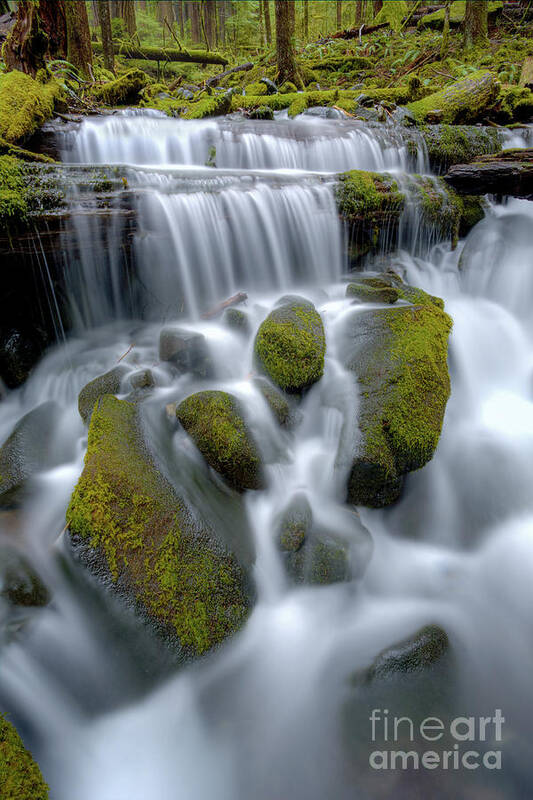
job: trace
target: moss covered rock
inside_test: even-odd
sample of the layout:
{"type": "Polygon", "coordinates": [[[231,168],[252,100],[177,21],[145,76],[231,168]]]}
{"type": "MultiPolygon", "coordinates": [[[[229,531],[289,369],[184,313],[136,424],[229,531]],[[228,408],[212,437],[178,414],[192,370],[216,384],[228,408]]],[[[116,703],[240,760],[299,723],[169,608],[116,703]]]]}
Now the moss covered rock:
{"type": "Polygon", "coordinates": [[[26,607],[40,607],[46,605],[50,600],[50,594],[47,588],[39,576],[24,557],[12,548],[0,547],[0,595],[14,605],[26,607]]]}
{"type": "Polygon", "coordinates": [[[399,31],[401,28],[403,19],[408,13],[408,6],[406,0],[384,0],[381,8],[374,20],[374,24],[388,23],[394,31],[399,31]]]}
{"type": "Polygon", "coordinates": [[[289,425],[293,418],[290,405],[284,395],[264,377],[256,377],[253,382],[256,387],[261,393],[276,418],[281,426],[289,425]]]}
{"type": "Polygon", "coordinates": [[[287,303],[273,310],[259,328],[256,338],[254,348],[257,363],[278,386],[289,393],[299,393],[310,386],[322,377],[324,366],[325,346],[325,334],[321,318],[313,305],[305,301],[287,303]]]}
{"type": "Polygon", "coordinates": [[[223,476],[232,487],[239,491],[262,488],[264,484],[260,454],[243,416],[239,401],[234,396],[222,391],[201,391],[190,396],[180,403],[176,410],[177,417],[210,466],[223,476]]]}
{"type": "Polygon", "coordinates": [[[70,536],[80,555],[96,573],[113,582],[119,592],[132,599],[162,628],[177,637],[186,655],[199,655],[220,643],[242,625],[250,604],[247,580],[243,568],[232,553],[188,506],[154,465],[152,457],[143,438],[138,409],[135,405],[108,395],[100,398],[92,416],[84,470],[73,493],[67,513],[67,520],[70,536]]]}
{"type": "Polygon", "coordinates": [[[420,123],[445,123],[449,124],[475,122],[489,109],[493,106],[499,96],[500,86],[496,76],[491,72],[480,70],[420,100],[411,103],[407,106],[409,110],[420,123]]]}
{"type": "Polygon", "coordinates": [[[364,674],[364,681],[369,682],[397,675],[414,674],[426,671],[439,662],[449,651],[449,640],[445,631],[439,625],[427,625],[406,639],[381,652],[370,667],[364,674]]]}
{"type": "Polygon", "coordinates": [[[0,714],[0,797],[4,800],[46,800],[49,796],[49,789],[43,778],[39,767],[28,750],[24,746],[15,728],[4,716],[0,714]]]}
{"type": "Polygon", "coordinates": [[[142,90],[151,82],[150,77],[144,72],[138,69],[133,69],[116,79],[102,85],[92,88],[91,93],[92,97],[96,103],[111,106],[117,106],[135,104],[139,102],[142,90]]]}
{"type": "Polygon", "coordinates": [[[349,580],[351,576],[347,543],[330,533],[314,529],[312,509],[305,494],[301,493],[294,496],[280,517],[278,533],[278,546],[282,554],[286,572],[293,582],[324,585],[349,580]]]}
{"type": "Polygon", "coordinates": [[[10,143],[22,142],[30,138],[42,124],[52,117],[56,104],[64,102],[64,92],[58,83],[53,80],[43,82],[35,80],[28,75],[15,70],[0,76],[0,138],[10,143]]]}
{"type": "Polygon", "coordinates": [[[422,132],[432,168],[439,172],[444,172],[453,164],[467,163],[478,156],[497,152],[501,149],[503,138],[501,131],[488,127],[449,125],[431,125],[425,127],[422,132]]]}
{"type": "Polygon", "coordinates": [[[363,302],[383,303],[394,304],[399,298],[399,292],[395,287],[386,285],[382,286],[374,286],[363,283],[350,283],[347,287],[346,292],[346,296],[355,298],[363,302]]]}
{"type": "Polygon", "coordinates": [[[89,382],[81,391],[78,397],[78,406],[79,414],[86,425],[90,420],[91,415],[96,402],[100,397],[106,394],[119,394],[122,380],[128,369],[123,365],[117,365],[116,367],[89,382]]]}
{"type": "Polygon", "coordinates": [[[226,308],[223,314],[222,321],[227,327],[246,336],[250,333],[250,321],[247,313],[237,308],[226,308]]]}
{"type": "Polygon", "coordinates": [[[447,365],[447,342],[452,322],[430,295],[416,293],[416,304],[359,312],[350,320],[343,345],[343,356],[346,367],[356,374],[360,389],[360,405],[358,419],[360,438],[348,482],[348,497],[351,503],[379,507],[394,502],[400,494],[404,475],[409,471],[419,469],[431,459],[438,443],[450,387],[447,365]]]}

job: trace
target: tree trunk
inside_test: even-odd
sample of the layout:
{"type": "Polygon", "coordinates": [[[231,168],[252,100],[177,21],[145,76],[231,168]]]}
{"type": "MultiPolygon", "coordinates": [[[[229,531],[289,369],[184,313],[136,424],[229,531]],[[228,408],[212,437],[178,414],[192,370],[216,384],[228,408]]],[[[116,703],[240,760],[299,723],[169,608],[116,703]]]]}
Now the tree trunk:
{"type": "Polygon", "coordinates": [[[304,40],[307,41],[309,37],[309,11],[308,0],[303,0],[303,26],[304,40]]]}
{"type": "Polygon", "coordinates": [[[465,48],[470,48],[475,45],[480,44],[484,44],[488,42],[488,3],[484,0],[469,0],[465,5],[465,15],[463,23],[464,43],[465,48]]]}
{"type": "Polygon", "coordinates": [[[450,20],[450,12],[451,0],[447,0],[445,7],[444,20],[443,31],[441,43],[440,55],[440,59],[443,60],[446,58],[448,52],[449,44],[450,20]]]}
{"type": "Polygon", "coordinates": [[[288,0],[289,9],[290,29],[290,34],[293,38],[295,34],[296,25],[295,10],[295,0],[288,0]]]}
{"type": "Polygon", "coordinates": [[[3,55],[6,66],[9,70],[16,69],[35,77],[37,71],[45,66],[44,56],[48,48],[48,38],[41,27],[36,4],[27,0],[19,0],[16,22],[4,44],[3,55]]]}
{"type": "Polygon", "coordinates": [[[276,53],[277,59],[278,81],[280,84],[286,81],[296,82],[297,78],[297,73],[291,26],[291,11],[290,7],[293,3],[289,0],[275,0],[276,36],[276,53]]]}
{"type": "MultiPolygon", "coordinates": [[[[218,64],[224,66],[228,65],[228,60],[219,54],[194,50],[190,52],[171,48],[171,49],[149,46],[122,45],[114,44],[113,48],[115,55],[119,54],[126,58],[166,62],[177,62],[207,64],[218,64]]],[[[103,52],[102,47],[99,43],[95,43],[94,50],[97,54],[103,52]]]]}
{"type": "Polygon", "coordinates": [[[173,3],[166,0],[161,0],[158,3],[158,8],[159,18],[160,22],[164,23],[165,18],[171,27],[175,19],[173,3]]]}
{"type": "Polygon", "coordinates": [[[270,46],[272,42],[272,33],[271,24],[270,11],[269,0],[263,0],[263,7],[265,22],[265,29],[267,46],[270,46]]]}
{"type": "Polygon", "coordinates": [[[213,0],[204,0],[203,7],[203,16],[204,20],[206,41],[209,50],[216,46],[216,7],[213,0]]]}
{"type": "Polygon", "coordinates": [[[114,56],[112,35],[110,11],[109,3],[104,0],[98,0],[98,5],[104,60],[104,68],[114,73],[114,56]]]}
{"type": "Polygon", "coordinates": [[[342,0],[336,0],[336,22],[337,30],[340,30],[342,27],[342,0]]]}
{"type": "Polygon", "coordinates": [[[76,67],[83,76],[90,78],[90,67],[92,67],[92,50],[86,5],[84,0],[68,0],[65,5],[67,29],[67,60],[76,67]]]}
{"type": "Polygon", "coordinates": [[[39,16],[42,28],[48,37],[48,52],[51,58],[66,58],[67,54],[67,34],[65,10],[65,0],[40,0],[39,7],[39,16]]]}
{"type": "Polygon", "coordinates": [[[121,7],[121,15],[124,21],[127,34],[130,38],[134,38],[137,32],[135,10],[134,2],[130,0],[122,0],[121,7]]]}
{"type": "Polygon", "coordinates": [[[226,6],[225,2],[220,2],[220,0],[216,3],[217,8],[218,20],[218,26],[219,36],[220,42],[223,47],[226,45],[226,29],[225,25],[226,15],[226,6]]]}
{"type": "Polygon", "coordinates": [[[381,9],[383,5],[383,4],[382,0],[373,0],[373,12],[374,18],[375,18],[381,9]]]}
{"type": "Polygon", "coordinates": [[[180,37],[183,39],[184,35],[184,8],[182,0],[178,0],[174,4],[174,14],[176,18],[178,24],[180,37]]]}
{"type": "Polygon", "coordinates": [[[363,18],[363,4],[362,0],[356,0],[355,7],[355,25],[356,27],[360,26],[363,18]]]}
{"type": "Polygon", "coordinates": [[[119,18],[120,16],[120,0],[110,0],[110,12],[111,18],[119,18]]]}
{"type": "Polygon", "coordinates": [[[92,13],[94,18],[95,24],[95,25],[99,25],[100,23],[99,17],[98,4],[97,0],[92,0],[91,5],[92,13]]]}
{"type": "Polygon", "coordinates": [[[197,42],[201,41],[201,30],[199,8],[199,3],[194,1],[188,3],[189,11],[189,16],[191,20],[191,38],[193,42],[197,42]]]}
{"type": "Polygon", "coordinates": [[[524,61],[522,68],[520,77],[519,82],[520,87],[532,89],[533,91],[533,56],[527,56],[524,61]]]}

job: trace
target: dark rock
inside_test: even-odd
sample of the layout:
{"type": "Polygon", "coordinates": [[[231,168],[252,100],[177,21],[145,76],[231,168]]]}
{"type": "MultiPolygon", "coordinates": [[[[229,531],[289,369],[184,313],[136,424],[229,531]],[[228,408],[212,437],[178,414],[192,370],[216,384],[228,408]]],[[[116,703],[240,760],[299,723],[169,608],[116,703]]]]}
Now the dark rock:
{"type": "Polygon", "coordinates": [[[412,636],[401,642],[381,652],[367,671],[361,675],[365,682],[369,683],[377,679],[382,679],[397,675],[419,673],[426,671],[442,659],[449,650],[449,640],[445,631],[437,625],[429,625],[424,627],[412,636]]]}
{"type": "Polygon", "coordinates": [[[22,555],[9,548],[0,547],[0,594],[14,605],[28,607],[40,607],[48,604],[50,600],[50,593],[38,575],[22,555]]]}
{"type": "Polygon", "coordinates": [[[149,369],[144,369],[136,372],[130,376],[130,381],[132,388],[137,390],[144,389],[149,389],[155,387],[155,380],[152,371],[149,369]]]}
{"type": "Polygon", "coordinates": [[[261,120],[274,120],[274,112],[270,107],[266,106],[261,106],[257,108],[250,110],[249,115],[248,115],[250,119],[261,120]]]}
{"type": "Polygon", "coordinates": [[[227,308],[223,314],[222,321],[227,327],[246,336],[250,334],[250,321],[247,313],[237,308],[227,308]]]}
{"type": "Polygon", "coordinates": [[[190,372],[200,377],[208,377],[212,372],[212,366],[205,338],[202,334],[179,328],[164,328],[160,333],[159,354],[161,361],[171,362],[181,373],[190,372]]]}
{"type": "Polygon", "coordinates": [[[271,80],[265,77],[262,77],[259,82],[264,84],[267,88],[267,95],[277,94],[278,90],[276,84],[271,80]]]}
{"type": "Polygon", "coordinates": [[[377,287],[370,286],[363,283],[351,283],[347,286],[346,293],[346,297],[353,297],[363,302],[382,303],[394,304],[399,298],[399,292],[396,288],[391,286],[377,287]]]}

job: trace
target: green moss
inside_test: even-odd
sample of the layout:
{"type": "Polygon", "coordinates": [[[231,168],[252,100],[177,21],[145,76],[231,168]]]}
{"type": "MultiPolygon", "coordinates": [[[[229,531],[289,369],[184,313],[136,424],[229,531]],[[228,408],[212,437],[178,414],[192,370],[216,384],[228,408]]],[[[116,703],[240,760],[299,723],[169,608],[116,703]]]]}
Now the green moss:
{"type": "Polygon", "coordinates": [[[403,19],[408,13],[408,6],[405,0],[384,0],[382,7],[374,20],[374,24],[390,23],[389,24],[393,31],[399,31],[401,28],[403,19]]]}
{"type": "Polygon", "coordinates": [[[355,219],[375,214],[394,215],[399,215],[403,209],[405,199],[399,190],[396,182],[392,177],[387,175],[359,170],[353,170],[339,175],[339,184],[337,188],[337,199],[340,213],[347,219],[355,219]]]}
{"type": "Polygon", "coordinates": [[[63,91],[57,82],[51,80],[46,83],[40,82],[21,72],[13,71],[0,76],[0,137],[9,143],[24,142],[45,122],[53,116],[55,104],[63,100],[63,91]]]}
{"type": "Polygon", "coordinates": [[[105,105],[114,106],[128,105],[139,101],[141,91],[149,84],[151,79],[142,71],[137,69],[133,69],[120,77],[101,86],[97,86],[91,89],[91,95],[95,102],[105,105]]]}
{"type": "Polygon", "coordinates": [[[394,304],[399,298],[399,292],[396,288],[389,286],[373,286],[362,283],[351,283],[347,286],[346,293],[346,297],[354,297],[364,302],[385,303],[394,304]]]}
{"type": "Polygon", "coordinates": [[[31,754],[24,746],[17,732],[13,726],[5,717],[0,714],[0,795],[3,800],[46,800],[49,796],[49,790],[36,763],[31,754]]]}
{"type": "Polygon", "coordinates": [[[13,221],[18,222],[26,220],[28,212],[28,207],[26,193],[26,182],[24,176],[24,169],[21,162],[10,156],[0,156],[0,229],[6,226],[13,221]]]}
{"type": "Polygon", "coordinates": [[[155,468],[142,440],[136,405],[105,395],[98,402],[92,416],[84,471],[74,491],[66,514],[70,534],[79,538],[94,553],[101,555],[113,579],[122,589],[135,597],[154,619],[174,630],[183,647],[194,654],[200,654],[219,643],[239,627],[247,613],[247,600],[243,591],[244,582],[241,569],[233,557],[221,549],[207,530],[198,527],[183,502],[155,468]]]}
{"type": "Polygon", "coordinates": [[[255,377],[253,382],[256,387],[261,393],[281,427],[291,422],[291,410],[286,397],[264,377],[255,377]]]}
{"type": "Polygon", "coordinates": [[[255,82],[247,85],[245,89],[245,94],[252,96],[262,96],[267,95],[268,91],[267,86],[263,83],[259,82],[255,82]]]}
{"type": "Polygon", "coordinates": [[[533,93],[529,88],[511,87],[506,87],[501,90],[499,102],[494,112],[494,116],[498,122],[507,123],[529,121],[533,115],[533,93]]]}
{"type": "Polygon", "coordinates": [[[258,363],[278,386],[289,393],[298,393],[320,379],[324,370],[325,338],[321,317],[312,304],[293,302],[273,310],[260,327],[255,340],[254,351],[258,363]]]}
{"type": "MultiPolygon", "coordinates": [[[[443,8],[437,11],[422,17],[418,24],[418,28],[427,28],[442,29],[444,22],[444,18],[445,12],[443,8]]],[[[459,26],[465,17],[466,0],[455,0],[450,7],[450,26],[459,26]]],[[[488,13],[491,14],[497,13],[503,9],[503,4],[501,0],[488,3],[488,13]]]]}
{"type": "Polygon", "coordinates": [[[422,131],[427,148],[430,161],[433,168],[444,172],[453,164],[467,163],[473,160],[476,156],[498,152],[501,148],[503,139],[500,131],[495,128],[472,126],[446,125],[431,125],[424,127],[422,131]]]}
{"type": "Polygon", "coordinates": [[[480,115],[493,105],[499,94],[500,86],[494,74],[486,71],[480,70],[469,75],[468,77],[447,86],[441,90],[422,99],[409,104],[408,108],[419,122],[430,122],[454,123],[476,121],[480,115]]]}
{"type": "Polygon", "coordinates": [[[176,414],[180,422],[192,438],[209,465],[225,478],[233,488],[238,490],[263,488],[264,484],[261,459],[256,445],[247,427],[237,398],[225,392],[219,391],[203,391],[190,396],[177,407],[176,414]]]}

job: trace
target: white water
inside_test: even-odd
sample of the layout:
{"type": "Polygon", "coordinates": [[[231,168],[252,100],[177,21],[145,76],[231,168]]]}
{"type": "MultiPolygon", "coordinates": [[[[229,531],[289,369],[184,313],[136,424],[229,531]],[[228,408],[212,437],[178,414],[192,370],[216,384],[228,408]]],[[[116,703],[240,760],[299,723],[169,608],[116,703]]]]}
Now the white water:
{"type": "MultiPolygon", "coordinates": [[[[161,423],[163,406],[189,394],[197,384],[189,375],[177,379],[156,360],[160,323],[121,323],[88,332],[47,356],[21,391],[12,394],[0,409],[0,432],[4,438],[21,414],[48,398],[61,403],[73,446],[64,463],[37,478],[33,497],[19,522],[23,536],[54,589],[54,605],[34,615],[28,628],[4,649],[0,670],[0,695],[37,755],[57,800],[211,800],[214,795],[229,800],[388,798],[482,796],[488,784],[494,798],[521,799],[530,783],[530,680],[533,658],[530,617],[533,557],[533,347],[528,298],[532,300],[533,203],[515,201],[495,209],[454,253],[444,242],[425,261],[405,251],[390,261],[413,283],[443,297],[454,322],[449,358],[452,386],[442,438],[432,463],[409,477],[402,501],[383,511],[361,510],[361,522],[341,501],[357,405],[356,387],[335,356],[342,331],[357,309],[343,298],[341,239],[327,182],[285,184],[277,188],[255,176],[250,191],[241,191],[221,173],[214,192],[177,193],[144,188],[137,190],[142,222],[134,249],[147,277],[156,270],[162,294],[189,278],[191,315],[200,308],[206,284],[213,298],[235,286],[240,270],[252,281],[248,310],[255,328],[287,285],[297,287],[316,304],[323,317],[328,345],[324,378],[306,395],[301,423],[292,434],[280,432],[249,378],[253,368],[251,346],[216,322],[188,324],[206,335],[218,369],[211,384],[237,393],[245,403],[253,430],[269,461],[267,491],[248,494],[245,511],[255,540],[258,602],[244,630],[220,652],[182,672],[168,671],[163,654],[107,596],[66,559],[59,564],[48,551],[63,527],[65,506],[81,469],[85,435],[76,410],[76,394],[86,381],[108,369],[135,343],[125,362],[132,369],[152,367],[158,388],[144,406],[154,444],[172,438],[165,465],[178,475],[190,497],[199,497],[220,526],[237,525],[214,484],[199,490],[195,477],[204,467],[185,436],[161,423]],[[480,775],[478,788],[464,789],[465,772],[377,776],[364,767],[370,734],[367,699],[350,688],[349,676],[372,661],[377,653],[430,621],[445,625],[460,664],[453,693],[457,715],[490,714],[500,707],[506,718],[503,772],[480,775]],[[353,571],[363,577],[332,587],[289,589],[277,558],[273,540],[277,515],[296,491],[305,491],[318,520],[351,542],[353,571]],[[346,745],[346,707],[360,747],[346,745]],[[213,227],[203,227],[205,253],[190,255],[203,242],[195,222],[208,218],[213,227]],[[264,253],[271,241],[276,260],[264,253]],[[242,233],[245,251],[233,240],[242,233]]],[[[396,698],[398,713],[411,713],[409,694],[396,698]]],[[[90,271],[86,291],[103,298],[90,271]]],[[[95,241],[95,264],[104,253],[95,241]]],[[[166,320],[178,316],[173,304],[166,320]]]]}

